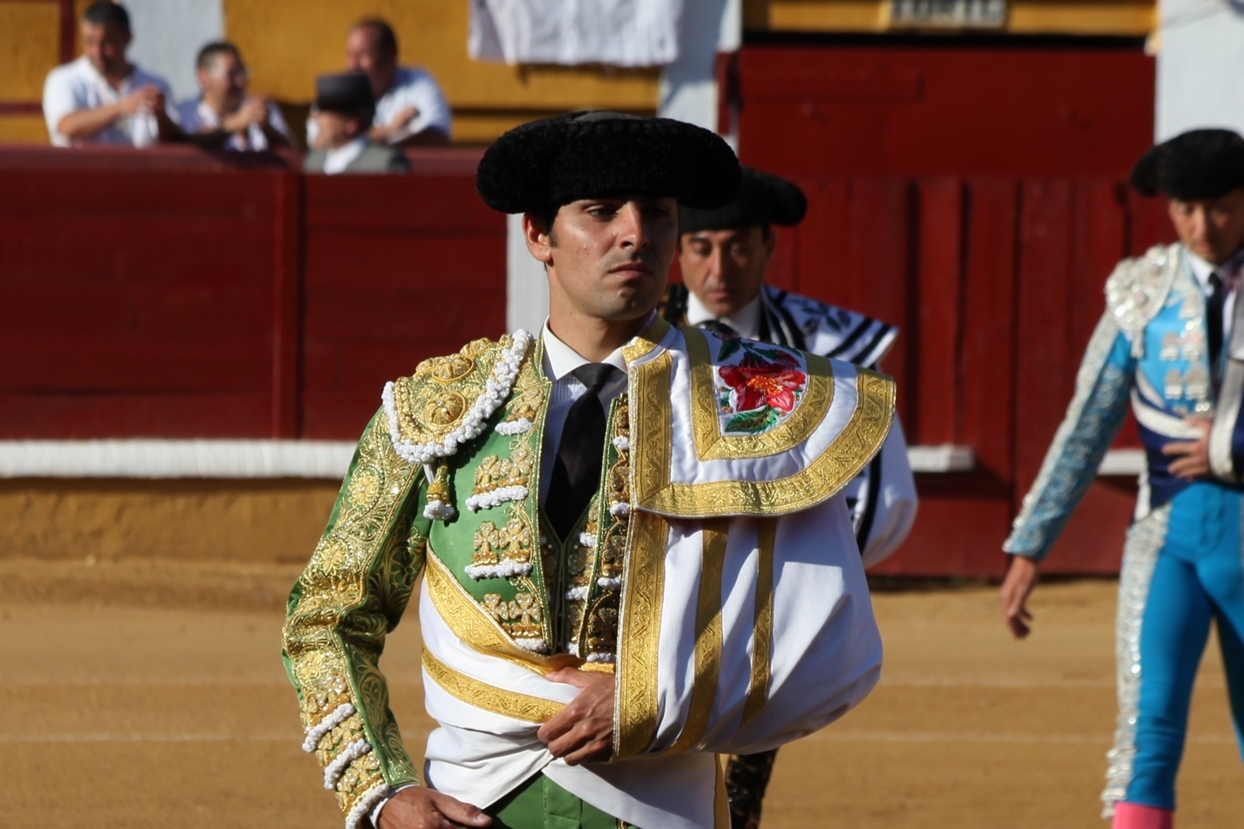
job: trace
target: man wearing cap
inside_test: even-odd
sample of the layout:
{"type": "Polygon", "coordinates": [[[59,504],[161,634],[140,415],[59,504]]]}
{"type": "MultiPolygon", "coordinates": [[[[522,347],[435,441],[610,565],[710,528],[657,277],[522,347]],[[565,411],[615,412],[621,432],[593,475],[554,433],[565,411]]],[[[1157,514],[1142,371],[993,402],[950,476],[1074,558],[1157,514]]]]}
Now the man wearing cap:
{"type": "Polygon", "coordinates": [[[522,214],[528,248],[548,273],[551,311],[542,332],[475,341],[386,386],[381,410],[367,428],[317,551],[291,594],[285,632],[285,665],[299,695],[308,751],[314,751],[351,827],[369,816],[382,829],[433,826],[727,827],[728,817],[716,753],[765,750],[804,735],[839,717],[868,693],[879,675],[880,643],[842,490],[879,449],[893,419],[893,384],[883,376],[791,349],[669,325],[655,313],[675,253],[679,203],[711,209],[729,201],[738,187],[738,162],[722,139],[690,124],[609,113],[590,113],[529,123],[506,133],[483,155],[476,182],[484,202],[502,212],[522,214]],[[421,573],[419,605],[426,707],[439,726],[428,738],[422,786],[390,713],[378,661],[385,634],[397,623],[421,573]]]}
{"type": "Polygon", "coordinates": [[[316,98],[313,118],[318,125],[311,150],[305,157],[304,168],[307,172],[331,174],[355,174],[404,173],[409,171],[409,163],[401,151],[393,147],[373,143],[367,135],[375,104],[370,84],[366,76],[358,72],[319,76],[316,81],[316,98]]]}
{"type": "Polygon", "coordinates": [[[1107,310],[1088,345],[1069,408],[1004,548],[1012,557],[1001,595],[1007,624],[1018,639],[1030,632],[1026,600],[1035,585],[1038,563],[1050,550],[1093,477],[1131,402],[1147,455],[1134,522],[1127,534],[1120,583],[1117,638],[1118,720],[1103,799],[1115,829],[1167,829],[1173,825],[1175,779],[1184,744],[1191,691],[1211,623],[1216,621],[1237,733],[1244,724],[1244,578],[1241,537],[1244,471],[1244,303],[1236,301],[1240,267],[1244,254],[1244,139],[1229,130],[1203,129],[1186,132],[1147,151],[1136,164],[1130,180],[1139,194],[1164,197],[1180,243],[1152,248],[1143,257],[1121,261],[1106,283],[1107,310]]]}
{"type": "MultiPolygon", "coordinates": [[[[841,359],[873,370],[898,336],[897,328],[874,319],[764,284],[765,273],[777,244],[771,226],[798,226],[808,207],[803,191],[793,182],[744,166],[739,192],[727,205],[711,210],[680,206],[678,257],[683,283],[668,288],[661,314],[674,325],[692,325],[841,359]]],[[[884,559],[902,543],[914,522],[917,498],[901,427],[897,419],[880,453],[844,490],[865,567],[884,559]]],[[[734,829],[758,826],[764,793],[770,779],[776,750],[752,756],[731,758],[726,777],[734,829]]]]}

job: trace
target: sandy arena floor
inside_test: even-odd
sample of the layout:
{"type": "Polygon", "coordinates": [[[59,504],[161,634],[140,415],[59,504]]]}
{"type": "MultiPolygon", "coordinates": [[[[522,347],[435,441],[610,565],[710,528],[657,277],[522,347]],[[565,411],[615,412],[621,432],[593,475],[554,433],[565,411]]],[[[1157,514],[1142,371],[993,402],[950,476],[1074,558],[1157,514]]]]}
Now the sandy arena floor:
{"type": "MultiPolygon", "coordinates": [[[[296,708],[279,662],[280,603],[298,568],[128,564],[50,564],[0,560],[0,826],[174,828],[341,826],[331,796],[320,788],[315,761],[301,752],[296,708]]],[[[1043,585],[1035,601],[1037,629],[1032,640],[1014,644],[1002,629],[992,587],[880,592],[875,601],[888,652],[882,685],[862,707],[825,731],[782,750],[768,800],[766,829],[813,827],[864,829],[1101,827],[1098,798],[1114,721],[1112,634],[1115,585],[1104,581],[1043,585]]],[[[1233,739],[1216,645],[1210,645],[1198,683],[1180,792],[1179,829],[1236,827],[1244,811],[1244,775],[1233,739]]],[[[422,714],[416,627],[412,620],[392,638],[386,657],[395,710],[416,753],[430,724],[422,714]]]]}

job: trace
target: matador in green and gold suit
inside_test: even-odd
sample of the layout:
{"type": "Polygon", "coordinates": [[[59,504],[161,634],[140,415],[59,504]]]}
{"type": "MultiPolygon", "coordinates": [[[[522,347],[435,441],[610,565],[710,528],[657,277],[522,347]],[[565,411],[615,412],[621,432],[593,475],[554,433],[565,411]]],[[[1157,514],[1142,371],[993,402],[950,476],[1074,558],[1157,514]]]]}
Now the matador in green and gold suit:
{"type": "MultiPolygon", "coordinates": [[[[383,404],[361,439],[320,544],[290,596],[283,649],[288,674],[298,693],[307,750],[314,753],[350,827],[366,826],[407,786],[427,786],[484,810],[501,826],[727,827],[718,755],[761,751],[803,736],[839,717],[866,696],[879,677],[881,647],[842,489],[879,450],[893,421],[894,384],[882,375],[784,347],[668,325],[648,308],[639,333],[611,356],[622,369],[617,391],[606,401],[598,488],[570,530],[554,531],[542,475],[558,447],[550,413],[580,389],[559,366],[572,351],[548,328],[469,343],[459,353],[426,361],[384,389],[383,404]],[[436,724],[417,769],[392,714],[380,661],[386,635],[397,625],[417,588],[426,708],[436,724]],[[572,764],[552,754],[536,732],[577,697],[578,687],[548,677],[567,667],[613,681],[612,749],[607,760],[572,764]]],[[[527,124],[500,138],[482,160],[478,183],[485,202],[506,212],[541,211],[598,193],[666,194],[696,204],[725,203],[738,185],[737,161],[717,136],[679,122],[596,113],[527,124]]]]}

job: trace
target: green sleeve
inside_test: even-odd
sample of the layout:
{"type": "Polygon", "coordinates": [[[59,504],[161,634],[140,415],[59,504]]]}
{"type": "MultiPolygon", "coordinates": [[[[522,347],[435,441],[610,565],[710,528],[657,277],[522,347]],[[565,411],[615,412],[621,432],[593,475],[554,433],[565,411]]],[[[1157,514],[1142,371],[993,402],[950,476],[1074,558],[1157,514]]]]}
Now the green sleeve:
{"type": "Polygon", "coordinates": [[[283,634],[283,657],[288,675],[297,692],[307,738],[304,748],[315,753],[325,771],[325,788],[334,791],[351,828],[396,787],[419,782],[389,707],[387,683],[378,666],[386,635],[399,623],[424,560],[428,521],[422,517],[424,470],[398,457],[391,443],[383,409],[365,430],[330,516],[328,525],[309,563],[290,594],[283,634]]]}

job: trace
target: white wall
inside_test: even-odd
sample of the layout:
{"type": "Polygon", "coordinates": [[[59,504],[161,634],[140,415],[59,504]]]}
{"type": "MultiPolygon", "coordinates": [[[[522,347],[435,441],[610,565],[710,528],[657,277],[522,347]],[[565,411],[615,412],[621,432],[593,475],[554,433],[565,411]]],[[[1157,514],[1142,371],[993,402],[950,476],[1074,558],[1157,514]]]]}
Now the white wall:
{"type": "Polygon", "coordinates": [[[717,86],[715,78],[716,55],[720,52],[732,52],[738,50],[741,40],[742,0],[691,0],[685,4],[679,27],[679,58],[663,70],[660,81],[658,115],[680,120],[713,130],[717,129],[717,86]]]}
{"type": "MultiPolygon", "coordinates": [[[[663,70],[660,81],[658,114],[715,130],[717,125],[717,85],[715,79],[716,53],[737,51],[741,41],[742,17],[742,0],[686,0],[679,26],[679,59],[663,70]]],[[[537,334],[548,314],[547,280],[542,266],[530,256],[521,233],[521,216],[511,215],[507,227],[507,327],[511,331],[521,327],[537,334]]]]}
{"type": "Polygon", "coordinates": [[[1157,140],[1163,140],[1192,128],[1213,126],[1231,128],[1244,134],[1244,0],[1160,0],[1159,9],[1161,20],[1157,41],[1157,100],[1155,126],[1157,140]]]}
{"type": "Polygon", "coordinates": [[[131,60],[144,69],[165,78],[170,84],[177,100],[198,96],[199,92],[194,70],[195,58],[200,47],[209,41],[222,39],[224,30],[222,0],[123,0],[123,4],[129,12],[134,38],[128,54],[131,60]]]}

